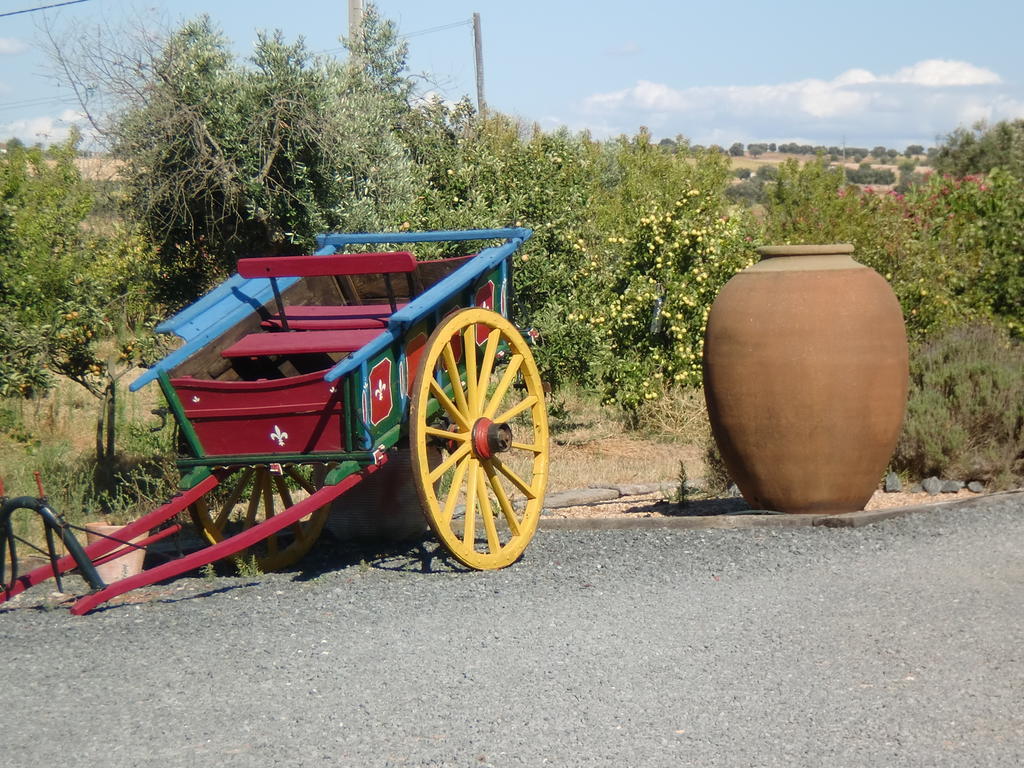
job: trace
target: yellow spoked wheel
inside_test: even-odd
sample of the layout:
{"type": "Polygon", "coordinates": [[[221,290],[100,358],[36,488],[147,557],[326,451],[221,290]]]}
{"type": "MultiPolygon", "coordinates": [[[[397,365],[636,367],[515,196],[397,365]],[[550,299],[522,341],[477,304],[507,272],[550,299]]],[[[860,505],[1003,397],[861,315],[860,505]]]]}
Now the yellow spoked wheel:
{"type": "MultiPolygon", "coordinates": [[[[293,494],[304,497],[315,492],[317,484],[292,466],[283,466],[283,474],[273,473],[265,466],[239,468],[233,476],[222,482],[221,486],[229,490],[211,506],[205,495],[189,507],[193,521],[211,543],[216,543],[267,519],[292,506],[298,499],[293,499],[293,494]],[[298,489],[289,488],[288,478],[298,489]]],[[[244,560],[252,556],[261,571],[268,572],[283,569],[296,563],[313,547],[325,523],[331,505],[326,505],[236,556],[244,560]]]]}
{"type": "Polygon", "coordinates": [[[410,418],[410,438],[414,479],[430,528],[460,563],[475,569],[497,569],[517,560],[535,533],[543,502],[549,462],[547,418],[541,380],[530,349],[515,327],[499,313],[472,307],[449,316],[436,328],[427,343],[413,387],[410,418]],[[437,448],[441,448],[442,460],[437,460],[437,448]]]}

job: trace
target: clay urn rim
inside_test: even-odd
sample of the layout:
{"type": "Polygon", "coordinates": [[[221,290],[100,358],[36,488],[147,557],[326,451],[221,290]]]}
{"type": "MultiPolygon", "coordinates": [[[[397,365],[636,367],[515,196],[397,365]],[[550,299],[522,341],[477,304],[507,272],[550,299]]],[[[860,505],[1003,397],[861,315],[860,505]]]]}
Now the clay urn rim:
{"type": "Polygon", "coordinates": [[[789,245],[767,246],[756,248],[757,252],[763,259],[779,257],[835,255],[849,255],[855,251],[853,244],[843,243],[845,244],[807,245],[789,245]]]}

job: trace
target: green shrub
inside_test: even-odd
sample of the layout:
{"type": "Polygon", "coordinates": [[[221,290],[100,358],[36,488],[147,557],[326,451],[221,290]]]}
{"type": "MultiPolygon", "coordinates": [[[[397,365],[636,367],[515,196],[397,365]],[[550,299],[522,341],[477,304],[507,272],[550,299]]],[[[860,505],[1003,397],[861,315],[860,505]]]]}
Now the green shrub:
{"type": "Polygon", "coordinates": [[[766,241],[773,244],[850,243],[856,247],[855,258],[886,277],[901,303],[910,337],[919,341],[934,332],[978,319],[992,318],[1018,336],[1024,332],[1024,223],[1024,183],[997,170],[986,180],[976,177],[954,180],[933,175],[924,183],[909,190],[906,195],[893,193],[877,194],[842,185],[842,175],[819,161],[800,166],[793,160],[781,166],[778,181],[769,189],[765,230],[766,241]]]}
{"type": "Polygon", "coordinates": [[[573,297],[578,280],[578,239],[586,229],[595,187],[595,158],[601,147],[585,137],[563,130],[548,134],[503,115],[478,118],[466,102],[450,107],[437,99],[414,109],[408,131],[410,150],[423,179],[417,210],[410,223],[414,229],[492,228],[513,225],[533,228],[534,234],[513,262],[515,287],[513,313],[518,325],[538,328],[543,336],[536,357],[545,380],[552,385],[585,379],[589,369],[587,348],[591,340],[577,333],[566,333],[566,318],[575,308],[573,297]]]}
{"type": "Polygon", "coordinates": [[[895,468],[914,477],[935,475],[958,479],[980,479],[1000,488],[1019,484],[1024,474],[1024,347],[990,325],[973,325],[950,329],[914,349],[911,358],[911,378],[906,421],[894,459],[895,468]]]}
{"type": "Polygon", "coordinates": [[[715,153],[659,153],[644,134],[608,145],[604,177],[606,183],[594,212],[596,238],[579,241],[576,300],[579,310],[568,315],[567,327],[595,339],[591,354],[593,366],[602,383],[607,400],[632,410],[645,401],[657,399],[671,386],[699,386],[704,329],[711,304],[724,283],[755,260],[752,225],[745,215],[732,213],[724,193],[729,176],[728,159],[715,153]]]}
{"type": "Polygon", "coordinates": [[[713,436],[710,431],[703,443],[705,471],[705,484],[707,492],[712,496],[724,496],[733,482],[713,436]]]}
{"type": "Polygon", "coordinates": [[[927,237],[937,244],[937,257],[954,268],[943,277],[954,286],[954,297],[964,312],[992,318],[1004,326],[1017,338],[1024,338],[1024,180],[996,167],[986,177],[970,176],[958,179],[933,175],[926,184],[914,189],[908,200],[927,237]]]}

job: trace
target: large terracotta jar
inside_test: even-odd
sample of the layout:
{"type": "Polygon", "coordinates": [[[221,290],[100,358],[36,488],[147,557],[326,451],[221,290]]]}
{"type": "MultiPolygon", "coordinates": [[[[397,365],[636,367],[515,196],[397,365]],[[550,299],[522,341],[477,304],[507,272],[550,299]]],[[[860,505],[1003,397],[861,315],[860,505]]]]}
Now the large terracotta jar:
{"type": "Polygon", "coordinates": [[[803,245],[760,248],[761,261],[734,276],[723,288],[712,307],[706,329],[704,351],[704,388],[714,437],[730,475],[751,507],[795,513],[836,513],[863,509],[877,486],[898,439],[905,410],[908,381],[908,351],[901,307],[889,286],[879,274],[853,260],[851,245],[803,245]]]}

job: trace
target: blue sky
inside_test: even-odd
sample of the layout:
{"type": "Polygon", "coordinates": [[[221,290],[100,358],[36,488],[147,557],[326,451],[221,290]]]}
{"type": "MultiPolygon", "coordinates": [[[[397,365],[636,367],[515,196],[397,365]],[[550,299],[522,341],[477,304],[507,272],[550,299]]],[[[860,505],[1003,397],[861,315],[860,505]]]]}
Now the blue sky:
{"type": "MultiPolygon", "coordinates": [[[[481,13],[487,101],[492,108],[550,128],[563,125],[601,137],[632,133],[645,124],[658,139],[683,134],[698,144],[767,141],[856,146],[931,144],[960,124],[1024,117],[1024,4],[1018,0],[930,0],[863,0],[855,3],[733,0],[723,3],[658,0],[619,2],[566,0],[378,0],[378,8],[409,36],[411,70],[428,74],[420,88],[452,99],[475,94],[471,27],[468,23],[432,32],[423,31],[469,20],[474,11],[481,13]]],[[[70,33],[99,24],[117,25],[129,17],[145,19],[148,26],[208,12],[243,56],[249,53],[257,29],[281,29],[290,40],[302,35],[312,51],[339,51],[338,37],[347,30],[347,0],[176,0],[89,0],[55,10],[0,18],[0,140],[14,135],[28,142],[59,140],[78,116],[75,103],[55,81],[40,47],[40,22],[45,18],[70,33]]],[[[0,14],[61,1],[0,0],[0,14]]]]}

